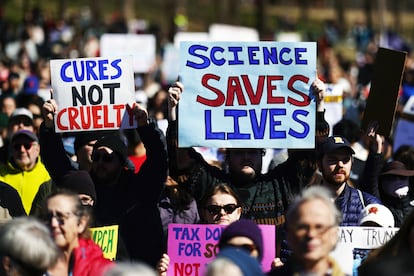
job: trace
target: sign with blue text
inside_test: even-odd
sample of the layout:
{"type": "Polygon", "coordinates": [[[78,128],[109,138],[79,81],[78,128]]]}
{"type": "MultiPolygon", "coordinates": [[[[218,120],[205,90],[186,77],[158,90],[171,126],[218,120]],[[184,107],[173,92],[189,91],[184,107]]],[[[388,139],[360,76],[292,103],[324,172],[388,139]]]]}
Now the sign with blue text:
{"type": "Polygon", "coordinates": [[[316,103],[310,94],[310,87],[316,76],[316,43],[312,42],[291,43],[287,42],[180,42],[180,78],[185,88],[179,106],[179,147],[201,146],[235,148],[315,148],[315,125],[316,103]]]}
{"type": "Polygon", "coordinates": [[[119,57],[115,58],[95,58],[61,59],[51,60],[50,64],[51,74],[51,82],[53,90],[53,95],[58,105],[58,109],[55,119],[55,126],[56,132],[67,132],[132,128],[136,128],[136,121],[134,117],[133,110],[135,103],[134,77],[131,58],[125,57],[119,57]]]}

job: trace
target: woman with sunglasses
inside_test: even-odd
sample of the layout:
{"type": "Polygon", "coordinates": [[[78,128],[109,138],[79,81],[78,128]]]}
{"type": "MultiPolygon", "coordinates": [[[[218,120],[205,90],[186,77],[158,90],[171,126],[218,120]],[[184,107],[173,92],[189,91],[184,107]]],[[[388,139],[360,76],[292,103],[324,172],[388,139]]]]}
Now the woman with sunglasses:
{"type": "Polygon", "coordinates": [[[48,270],[49,275],[57,276],[64,275],[74,275],[78,276],[85,275],[101,275],[114,264],[109,260],[104,258],[102,251],[93,241],[90,237],[89,224],[89,215],[85,208],[82,204],[78,194],[68,191],[61,190],[53,193],[46,199],[42,216],[44,220],[49,227],[53,238],[56,244],[61,250],[61,254],[56,265],[48,270]]]}
{"type": "MultiPolygon", "coordinates": [[[[199,211],[201,219],[200,223],[209,224],[228,225],[239,220],[242,212],[242,209],[239,197],[230,186],[224,183],[220,183],[210,189],[202,199],[199,211]]],[[[164,254],[158,264],[157,269],[160,276],[166,276],[170,260],[168,254],[164,254]]]]}
{"type": "Polygon", "coordinates": [[[212,188],[201,201],[201,207],[200,211],[201,222],[205,224],[211,224],[228,225],[235,221],[239,220],[241,216],[242,210],[241,202],[238,195],[236,193],[230,186],[224,183],[220,183],[212,188]]]}

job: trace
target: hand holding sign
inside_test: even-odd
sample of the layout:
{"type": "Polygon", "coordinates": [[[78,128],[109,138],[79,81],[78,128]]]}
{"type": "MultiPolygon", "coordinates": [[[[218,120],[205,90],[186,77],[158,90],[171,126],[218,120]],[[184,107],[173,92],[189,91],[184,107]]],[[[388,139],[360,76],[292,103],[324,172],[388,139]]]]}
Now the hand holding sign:
{"type": "Polygon", "coordinates": [[[181,95],[184,89],[184,87],[182,83],[177,81],[178,82],[175,82],[174,86],[170,87],[168,91],[169,95],[168,100],[169,113],[171,121],[175,121],[176,119],[176,108],[181,97],[181,95]]]}
{"type": "Polygon", "coordinates": [[[326,84],[319,79],[317,77],[311,85],[311,95],[315,98],[317,106],[318,111],[323,111],[324,109],[323,102],[326,90],[326,84]]]}
{"type": "Polygon", "coordinates": [[[380,154],[382,153],[383,149],[383,144],[385,139],[384,136],[378,134],[377,131],[379,127],[379,123],[376,121],[370,121],[367,127],[366,134],[369,139],[369,145],[370,151],[380,154]]]}
{"type": "Polygon", "coordinates": [[[170,260],[169,255],[164,253],[158,264],[157,269],[160,276],[167,276],[167,271],[169,266],[170,260]]]}
{"type": "Polygon", "coordinates": [[[147,110],[143,108],[143,107],[138,104],[135,104],[134,107],[134,113],[136,121],[138,126],[143,126],[148,125],[148,114],[147,110]]]}
{"type": "Polygon", "coordinates": [[[55,100],[53,98],[53,91],[51,88],[50,93],[50,100],[46,101],[43,106],[42,108],[42,112],[46,128],[53,128],[53,124],[54,116],[57,111],[57,104],[55,100]]]}

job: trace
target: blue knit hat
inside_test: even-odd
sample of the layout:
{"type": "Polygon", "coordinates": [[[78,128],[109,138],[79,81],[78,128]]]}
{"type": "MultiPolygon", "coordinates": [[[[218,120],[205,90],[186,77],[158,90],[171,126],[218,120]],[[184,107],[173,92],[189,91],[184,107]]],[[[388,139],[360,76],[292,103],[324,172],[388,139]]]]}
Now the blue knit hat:
{"type": "Polygon", "coordinates": [[[222,249],[216,257],[217,258],[223,258],[227,259],[236,265],[241,271],[244,276],[259,276],[264,275],[259,262],[257,259],[251,256],[245,251],[232,247],[227,247],[222,249]]]}

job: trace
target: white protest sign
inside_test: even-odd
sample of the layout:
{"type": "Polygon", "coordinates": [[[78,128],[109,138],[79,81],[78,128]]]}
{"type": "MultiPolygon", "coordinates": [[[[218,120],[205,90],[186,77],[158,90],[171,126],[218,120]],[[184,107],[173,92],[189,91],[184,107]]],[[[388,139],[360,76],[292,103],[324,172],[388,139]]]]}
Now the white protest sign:
{"type": "Polygon", "coordinates": [[[100,39],[100,53],[102,57],[124,56],[128,55],[133,57],[133,66],[134,72],[141,73],[146,73],[156,64],[156,39],[154,35],[146,34],[139,35],[137,34],[111,34],[107,33],[102,35],[100,39]]]}
{"type": "Polygon", "coordinates": [[[316,102],[310,97],[310,86],[316,76],[316,43],[310,42],[295,43],[273,42],[182,42],[180,48],[180,76],[185,88],[179,107],[179,147],[189,147],[189,146],[256,148],[315,148],[315,128],[316,102]]]}
{"type": "Polygon", "coordinates": [[[332,135],[333,126],[341,120],[343,116],[343,89],[341,85],[335,84],[326,84],[326,92],[324,97],[325,107],[325,119],[330,126],[330,131],[332,135]]]}
{"type": "Polygon", "coordinates": [[[53,90],[53,95],[58,105],[58,109],[55,119],[55,126],[56,132],[70,132],[94,130],[128,128],[136,128],[136,122],[133,113],[133,107],[135,103],[134,79],[131,58],[82,58],[80,59],[67,59],[51,60],[50,64],[51,70],[51,82],[53,90]]]}
{"type": "Polygon", "coordinates": [[[399,228],[369,227],[355,226],[357,227],[339,227],[338,236],[338,242],[336,248],[331,254],[339,264],[341,267],[342,271],[348,274],[352,274],[352,270],[356,261],[359,266],[360,259],[372,249],[377,248],[383,245],[392,238],[399,229],[399,228]]]}
{"type": "Polygon", "coordinates": [[[205,32],[177,32],[174,37],[174,46],[178,49],[179,49],[180,43],[184,41],[199,41],[197,42],[205,41],[209,41],[209,34],[205,32]]]}
{"type": "Polygon", "coordinates": [[[252,42],[259,41],[259,34],[257,30],[252,28],[241,26],[222,24],[212,24],[209,28],[209,37],[210,41],[239,41],[252,42]]]}

